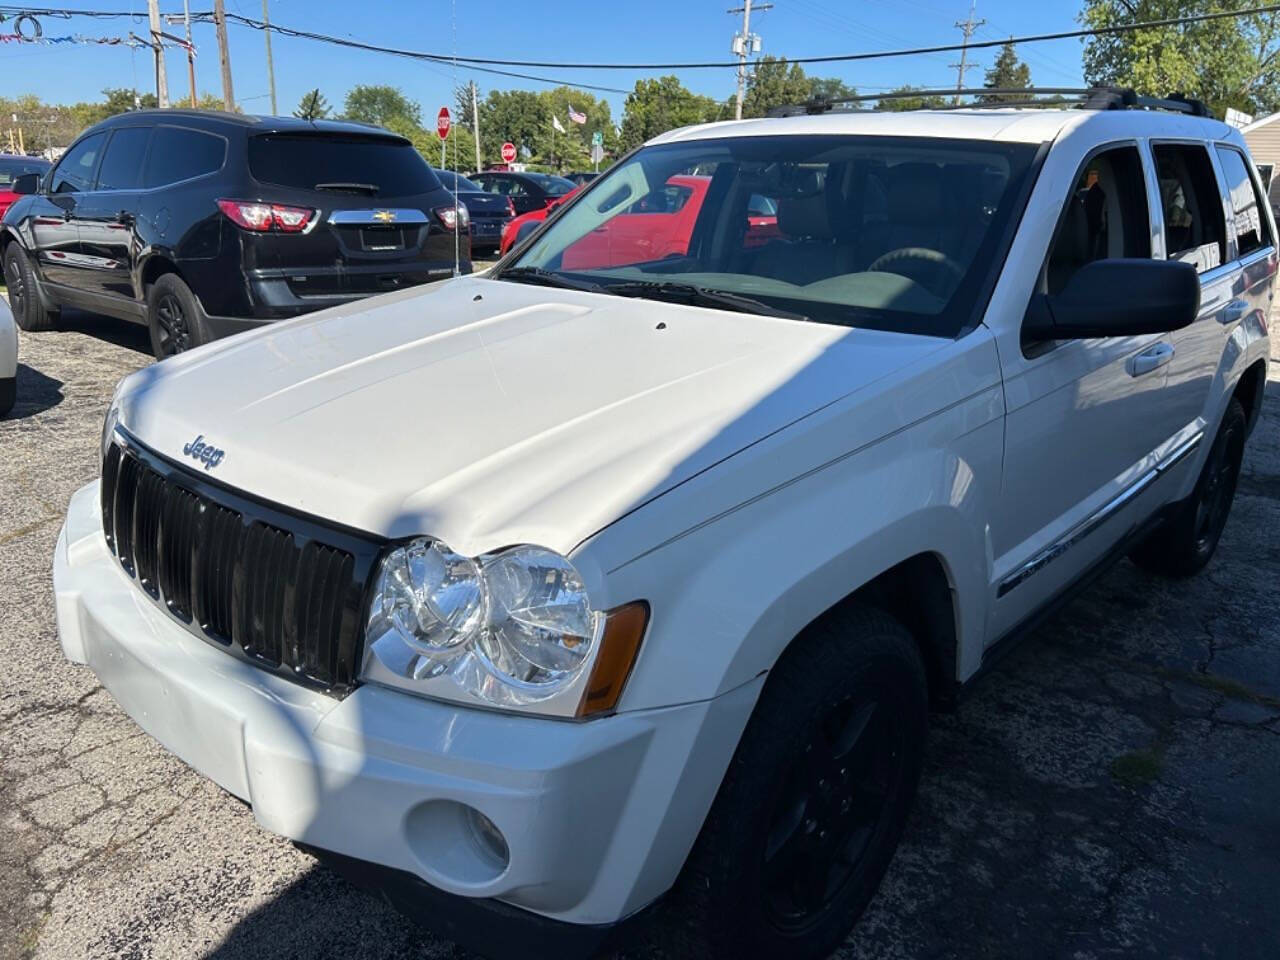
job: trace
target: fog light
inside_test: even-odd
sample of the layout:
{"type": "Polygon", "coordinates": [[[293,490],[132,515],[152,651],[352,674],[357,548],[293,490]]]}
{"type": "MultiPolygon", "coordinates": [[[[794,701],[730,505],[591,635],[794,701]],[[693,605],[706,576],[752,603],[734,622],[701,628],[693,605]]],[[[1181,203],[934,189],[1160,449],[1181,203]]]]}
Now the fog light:
{"type": "Polygon", "coordinates": [[[509,862],[509,848],[501,831],[487,816],[474,808],[468,807],[467,812],[467,819],[474,842],[481,853],[488,858],[499,871],[505,870],[509,862]]]}

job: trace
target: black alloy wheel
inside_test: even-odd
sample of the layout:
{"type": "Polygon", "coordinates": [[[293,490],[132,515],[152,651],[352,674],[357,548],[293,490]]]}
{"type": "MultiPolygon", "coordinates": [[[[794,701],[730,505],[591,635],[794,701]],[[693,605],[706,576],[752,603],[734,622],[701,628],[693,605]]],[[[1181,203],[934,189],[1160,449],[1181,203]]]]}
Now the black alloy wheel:
{"type": "Polygon", "coordinates": [[[26,306],[26,287],[20,264],[16,256],[7,256],[4,262],[4,275],[9,301],[10,308],[15,318],[25,316],[26,306]]]}
{"type": "Polygon", "coordinates": [[[165,292],[155,299],[155,320],[158,337],[157,352],[160,358],[176,355],[188,349],[191,344],[191,329],[189,321],[184,312],[183,306],[176,295],[170,292],[165,292]]]}
{"type": "Polygon", "coordinates": [[[882,830],[890,812],[888,800],[904,777],[906,754],[902,742],[906,726],[891,702],[848,697],[825,712],[811,732],[810,739],[786,777],[765,844],[763,870],[766,909],[771,922],[783,932],[802,932],[821,919],[858,871],[877,831],[882,830]]]}

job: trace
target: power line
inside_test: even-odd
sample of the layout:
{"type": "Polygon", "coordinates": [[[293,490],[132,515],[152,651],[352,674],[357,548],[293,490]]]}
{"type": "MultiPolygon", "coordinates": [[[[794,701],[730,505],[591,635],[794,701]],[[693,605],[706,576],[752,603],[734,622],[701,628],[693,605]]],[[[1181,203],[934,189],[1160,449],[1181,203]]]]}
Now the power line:
{"type": "MultiPolygon", "coordinates": [[[[1280,3],[1268,5],[1108,26],[955,44],[945,44],[923,47],[819,56],[785,58],[791,63],[808,64],[862,61],[993,48],[1009,43],[1024,44],[1120,34],[1147,29],[1194,24],[1254,15],[1280,12],[1280,3]]],[[[598,63],[512,60],[466,57],[408,50],[360,42],[338,37],[284,27],[273,23],[268,28],[279,34],[416,59],[450,64],[454,59],[474,70],[550,83],[566,82],[487,68],[495,66],[560,69],[609,70],[643,72],[662,70],[731,69],[738,67],[738,61],[719,61],[646,63],[598,63]]],[[[0,13],[25,12],[40,16],[136,17],[131,12],[46,9],[0,5],[0,13]]],[[[226,18],[257,29],[265,29],[261,21],[229,13],[226,18]]],[[[616,88],[571,84],[583,88],[623,94],[632,92],[616,88]]],[[[192,17],[208,23],[212,14],[202,13],[192,17]]]]}
{"type": "MultiPolygon", "coordinates": [[[[1280,12],[1280,3],[1268,5],[1108,26],[972,42],[893,50],[804,57],[787,57],[788,63],[809,64],[859,61],[993,48],[1009,43],[1021,44],[1120,34],[1139,30],[1192,24],[1253,15],[1280,12]]],[[[457,62],[479,70],[478,65],[560,69],[616,70],[639,72],[662,70],[701,69],[729,69],[738,67],[738,61],[667,62],[663,63],[604,63],[511,60],[457,56],[457,62]]],[[[270,28],[278,33],[415,58],[450,63],[454,58],[450,55],[411,51],[362,43],[307,31],[295,30],[271,23],[270,28]]],[[[250,18],[228,14],[228,18],[262,30],[263,24],[250,18]]]]}

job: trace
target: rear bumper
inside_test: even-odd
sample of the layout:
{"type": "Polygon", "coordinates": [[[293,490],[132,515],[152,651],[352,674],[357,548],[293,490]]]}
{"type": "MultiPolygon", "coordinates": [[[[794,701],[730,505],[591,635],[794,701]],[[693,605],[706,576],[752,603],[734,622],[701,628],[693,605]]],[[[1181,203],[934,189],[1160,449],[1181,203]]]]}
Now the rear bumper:
{"type": "MultiPolygon", "coordinates": [[[[74,495],[53,558],[59,640],[68,659],[89,665],[119,704],[143,729],[193,767],[250,804],[260,826],[301,843],[375,866],[369,868],[431,904],[446,895],[498,901],[554,922],[597,927],[631,916],[666,891],[674,880],[699,829],[763,681],[758,680],[713,700],[577,723],[462,708],[367,684],[340,701],[269,674],[196,638],[147,599],[111,556],[102,537],[96,482],[74,495]],[[473,811],[481,813],[500,830],[508,851],[505,861],[483,842],[473,811]]],[[[485,908],[476,916],[504,917],[509,909],[485,908]]],[[[414,913],[431,927],[450,915],[425,916],[414,913]]],[[[448,935],[471,941],[466,931],[450,929],[448,935]]]]}

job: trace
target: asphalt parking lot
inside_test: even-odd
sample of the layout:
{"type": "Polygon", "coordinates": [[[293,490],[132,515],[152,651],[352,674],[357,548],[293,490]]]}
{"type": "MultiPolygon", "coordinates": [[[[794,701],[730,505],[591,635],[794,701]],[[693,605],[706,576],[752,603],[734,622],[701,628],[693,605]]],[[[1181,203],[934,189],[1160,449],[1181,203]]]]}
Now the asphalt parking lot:
{"type": "MultiPolygon", "coordinates": [[[[839,955],[846,958],[1036,957],[1080,960],[1118,956],[1272,958],[1280,954],[1280,452],[1280,365],[1273,359],[1273,378],[1223,542],[1209,571],[1186,583],[1160,581],[1122,562],[980,682],[956,714],[935,718],[921,797],[903,844],[869,913],[839,955]]],[[[69,495],[95,477],[100,424],[115,381],[150,360],[144,328],[82,314],[68,314],[62,331],[22,335],[17,408],[0,426],[0,639],[5,651],[0,706],[0,960],[19,957],[244,958],[256,957],[437,958],[465,956],[256,826],[249,809],[169,755],[119,710],[87,669],[64,662],[57,644],[49,569],[53,547],[69,495]]],[[[655,952],[640,944],[625,951],[628,959],[655,952]]]]}

